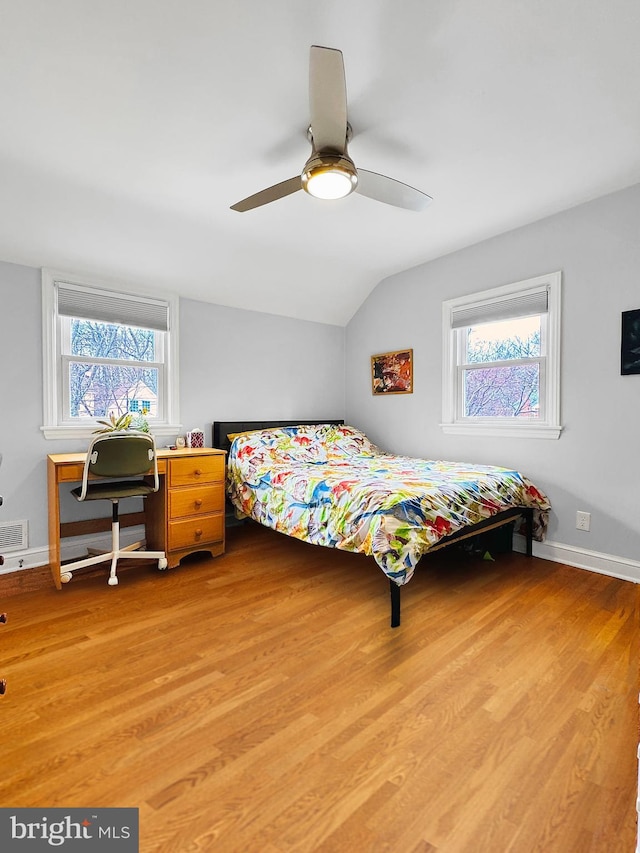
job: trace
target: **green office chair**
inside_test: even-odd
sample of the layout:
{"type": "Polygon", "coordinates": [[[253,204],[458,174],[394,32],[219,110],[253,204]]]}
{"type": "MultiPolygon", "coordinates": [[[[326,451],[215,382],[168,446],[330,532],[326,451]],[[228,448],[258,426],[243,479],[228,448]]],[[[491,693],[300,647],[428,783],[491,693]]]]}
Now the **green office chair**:
{"type": "Polygon", "coordinates": [[[159,482],[155,442],[151,435],[139,432],[124,431],[104,434],[94,438],[88,450],[83,473],[82,484],[71,492],[78,501],[93,500],[110,500],[112,504],[112,548],[110,552],[102,553],[64,565],[60,580],[65,583],[70,582],[73,571],[111,559],[111,565],[108,585],[117,585],[116,565],[119,558],[157,560],[159,570],[168,567],[165,552],[138,550],[144,544],[140,542],[120,548],[119,502],[122,498],[135,497],[145,497],[159,488],[159,482]],[[141,479],[133,480],[119,480],[114,482],[114,478],[131,477],[145,474],[152,476],[153,485],[141,479]],[[104,479],[89,481],[90,475],[104,479]]]}

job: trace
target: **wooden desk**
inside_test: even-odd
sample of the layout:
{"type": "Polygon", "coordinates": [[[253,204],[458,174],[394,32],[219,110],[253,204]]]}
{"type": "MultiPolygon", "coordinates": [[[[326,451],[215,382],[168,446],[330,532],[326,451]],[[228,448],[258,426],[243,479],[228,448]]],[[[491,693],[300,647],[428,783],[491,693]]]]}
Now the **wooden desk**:
{"type": "MultiPolygon", "coordinates": [[[[209,551],[213,557],[224,553],[225,535],[225,452],[215,448],[171,449],[157,449],[160,490],[145,498],[145,519],[147,547],[151,550],[163,550],[166,554],[169,568],[176,567],[185,555],[199,551],[209,551]]],[[[61,589],[60,538],[60,485],[81,481],[86,453],[48,454],[47,463],[48,497],[49,558],[53,580],[57,589],[61,589]]]]}

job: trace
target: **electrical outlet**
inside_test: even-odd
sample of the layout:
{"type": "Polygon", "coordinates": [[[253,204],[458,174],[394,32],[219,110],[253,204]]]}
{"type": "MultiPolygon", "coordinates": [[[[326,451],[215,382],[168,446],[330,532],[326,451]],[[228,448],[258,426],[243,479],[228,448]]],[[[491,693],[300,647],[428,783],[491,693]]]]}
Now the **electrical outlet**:
{"type": "Polygon", "coordinates": [[[584,531],[590,531],[590,523],[591,517],[590,513],[582,511],[576,511],[576,529],[584,531]]]}

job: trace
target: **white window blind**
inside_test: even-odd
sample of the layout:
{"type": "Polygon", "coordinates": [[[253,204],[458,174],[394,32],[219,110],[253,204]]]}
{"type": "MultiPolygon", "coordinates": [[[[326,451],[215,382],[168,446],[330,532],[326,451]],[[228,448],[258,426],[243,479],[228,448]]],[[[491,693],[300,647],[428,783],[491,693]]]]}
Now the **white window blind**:
{"type": "Polygon", "coordinates": [[[480,324],[527,316],[546,314],[548,310],[548,291],[546,287],[528,292],[506,296],[502,298],[492,299],[472,304],[466,304],[452,309],[451,316],[451,329],[464,328],[480,324]]]}
{"type": "MultiPolygon", "coordinates": [[[[42,272],[43,356],[43,402],[44,420],[42,431],[47,439],[90,438],[96,426],[90,414],[79,416],[71,405],[70,378],[75,365],[92,359],[104,368],[107,380],[119,363],[116,356],[91,354],[74,354],[70,346],[74,327],[73,319],[145,330],[144,335],[152,334],[155,346],[154,361],[135,366],[138,370],[148,368],[158,372],[157,403],[157,415],[152,423],[155,436],[174,436],[180,432],[178,383],[179,375],[179,301],[176,295],[139,291],[129,285],[116,289],[115,283],[94,281],[62,271],[55,272],[44,268],[42,272]]],[[[146,392],[135,397],[143,407],[148,397],[146,392]]]]}
{"type": "MultiPolygon", "coordinates": [[[[442,388],[442,430],[452,435],[476,435],[558,439],[562,430],[560,414],[561,272],[557,271],[525,280],[443,301],[442,324],[443,367],[442,388]],[[515,375],[522,364],[539,363],[539,397],[537,405],[538,417],[534,418],[535,406],[521,418],[498,413],[483,415],[470,414],[466,407],[469,376],[474,372],[480,374],[487,366],[483,363],[467,364],[468,348],[467,330],[475,326],[536,316],[540,317],[540,355],[517,359],[515,375]]],[[[507,376],[505,369],[514,365],[497,365],[492,376],[507,376]]],[[[485,379],[480,375],[474,380],[481,384],[485,379]]],[[[523,383],[527,377],[526,371],[522,377],[523,383]]],[[[491,377],[490,372],[486,377],[488,384],[491,377]]]]}
{"type": "Polygon", "coordinates": [[[159,331],[169,331],[169,305],[166,301],[128,294],[84,287],[57,280],[56,285],[57,311],[59,315],[130,326],[159,331]]]}

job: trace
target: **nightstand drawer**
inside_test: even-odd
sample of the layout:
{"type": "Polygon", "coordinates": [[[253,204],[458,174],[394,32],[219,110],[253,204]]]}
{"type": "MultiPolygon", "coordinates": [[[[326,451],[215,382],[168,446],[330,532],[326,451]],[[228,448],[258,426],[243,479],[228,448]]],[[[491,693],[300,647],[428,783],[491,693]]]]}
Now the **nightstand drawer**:
{"type": "Polygon", "coordinates": [[[169,515],[170,519],[207,514],[222,511],[224,507],[224,486],[222,482],[209,485],[169,490],[169,515]]]}
{"type": "Polygon", "coordinates": [[[201,516],[169,523],[168,550],[176,550],[186,548],[195,548],[199,545],[204,545],[224,539],[224,515],[221,513],[216,515],[201,516]]]}
{"type": "Polygon", "coordinates": [[[170,464],[169,479],[170,487],[220,481],[224,483],[225,457],[221,455],[207,455],[177,459],[172,459],[170,464]]]}

